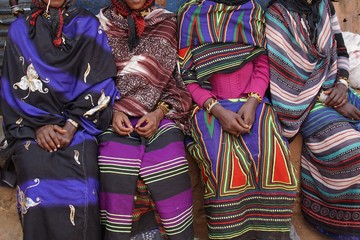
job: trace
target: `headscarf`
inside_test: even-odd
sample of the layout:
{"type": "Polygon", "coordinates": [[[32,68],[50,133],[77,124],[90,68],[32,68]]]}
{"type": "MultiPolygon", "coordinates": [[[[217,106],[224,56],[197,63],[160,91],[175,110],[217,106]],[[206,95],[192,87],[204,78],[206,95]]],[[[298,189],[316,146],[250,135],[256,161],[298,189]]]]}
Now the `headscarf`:
{"type": "Polygon", "coordinates": [[[53,35],[54,33],[53,43],[56,47],[60,47],[62,43],[62,31],[64,24],[64,19],[63,15],[65,11],[71,4],[72,0],[66,0],[62,6],[58,8],[54,8],[50,6],[51,0],[49,0],[49,4],[45,4],[42,0],[32,0],[33,4],[34,3],[31,9],[30,16],[27,20],[31,27],[30,30],[30,37],[33,38],[35,34],[35,29],[37,17],[41,14],[43,14],[43,17],[46,18],[51,28],[53,35]]]}
{"type": "Polygon", "coordinates": [[[131,9],[123,0],[112,0],[112,3],[116,11],[122,15],[122,16],[127,18],[128,23],[129,27],[129,37],[128,42],[130,49],[131,49],[138,44],[139,38],[142,34],[145,28],[145,20],[143,15],[141,14],[146,10],[147,10],[154,5],[154,0],[146,0],[145,4],[144,5],[141,9],[135,10],[131,9]]]}
{"type": "MultiPolygon", "coordinates": [[[[301,14],[305,14],[308,25],[309,26],[310,38],[311,39],[313,44],[316,43],[317,39],[317,24],[319,21],[321,17],[320,18],[319,8],[319,4],[322,0],[278,0],[279,4],[280,2],[284,7],[290,11],[296,12],[301,14]]],[[[272,0],[269,5],[270,5],[277,0],[272,0]]]]}

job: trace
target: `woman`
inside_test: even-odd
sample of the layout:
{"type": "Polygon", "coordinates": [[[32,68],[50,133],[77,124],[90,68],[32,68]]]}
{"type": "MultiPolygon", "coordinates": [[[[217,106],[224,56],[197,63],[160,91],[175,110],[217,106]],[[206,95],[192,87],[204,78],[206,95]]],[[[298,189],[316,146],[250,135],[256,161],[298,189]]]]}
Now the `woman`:
{"type": "Polygon", "coordinates": [[[265,49],[264,22],[264,13],[260,6],[252,0],[215,1],[205,0],[190,0],[180,9],[179,16],[180,35],[179,48],[183,78],[197,106],[193,113],[191,132],[193,141],[188,144],[188,150],[196,160],[202,172],[202,177],[205,187],[205,209],[207,214],[209,235],[210,239],[289,239],[290,225],[293,205],[296,194],[296,181],[293,168],[289,161],[289,153],[287,144],[281,136],[277,120],[265,94],[269,81],[269,71],[268,60],[265,49]]]}
{"type": "Polygon", "coordinates": [[[98,199],[98,190],[97,143],[94,136],[106,129],[111,119],[111,104],[118,95],[112,77],[116,75],[116,70],[106,36],[100,29],[96,17],[85,11],[75,8],[70,1],[60,0],[50,0],[38,1],[34,0],[31,11],[16,19],[10,27],[4,57],[3,74],[1,80],[1,108],[3,115],[5,136],[13,152],[12,160],[17,173],[18,204],[20,217],[23,226],[24,240],[43,239],[100,240],[100,233],[98,199]]]}
{"type": "Polygon", "coordinates": [[[138,179],[144,182],[154,202],[166,235],[169,239],[193,239],[192,218],[192,192],[190,186],[183,134],[179,127],[186,120],[191,104],[191,98],[178,75],[176,67],[177,58],[176,27],[176,15],[163,9],[154,8],[154,0],[113,0],[111,6],[100,11],[99,17],[102,27],[108,36],[118,71],[116,84],[121,94],[121,99],[114,102],[112,127],[99,137],[99,152],[100,178],[102,184],[100,198],[102,223],[105,228],[105,239],[126,239],[135,234],[132,230],[133,225],[132,212],[134,208],[134,197],[138,179]]]}
{"type": "Polygon", "coordinates": [[[299,133],[303,136],[303,143],[301,166],[301,205],[304,217],[313,225],[322,232],[327,234],[333,239],[360,239],[360,200],[359,196],[360,170],[360,138],[359,127],[360,113],[359,109],[360,105],[359,97],[352,89],[348,88],[349,65],[347,53],[333,5],[329,0],[315,0],[311,1],[299,0],[280,0],[275,2],[269,7],[266,17],[268,46],[271,74],[271,92],[272,102],[284,129],[284,135],[291,140],[299,133]]]}

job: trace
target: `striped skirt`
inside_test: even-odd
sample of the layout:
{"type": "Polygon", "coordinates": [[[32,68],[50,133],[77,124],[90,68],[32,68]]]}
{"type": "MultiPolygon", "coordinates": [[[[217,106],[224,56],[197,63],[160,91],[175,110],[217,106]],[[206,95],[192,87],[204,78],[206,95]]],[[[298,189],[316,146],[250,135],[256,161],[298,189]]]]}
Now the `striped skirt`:
{"type": "MultiPolygon", "coordinates": [[[[360,239],[360,131],[360,121],[356,121],[344,117],[338,113],[332,108],[325,107],[321,103],[317,102],[303,124],[301,131],[304,141],[301,163],[301,200],[303,215],[307,220],[322,232],[328,235],[333,239],[360,239]]],[[[359,95],[350,90],[348,94],[350,103],[360,108],[360,99],[359,95]]]]}
{"type": "MultiPolygon", "coordinates": [[[[276,117],[269,103],[261,103],[256,109],[256,119],[250,133],[237,137],[224,131],[216,118],[204,110],[197,108],[192,119],[192,125],[191,129],[193,141],[186,146],[199,165],[202,175],[202,179],[205,186],[205,208],[207,216],[209,235],[210,239],[268,239],[289,239],[293,206],[296,196],[297,182],[295,176],[294,169],[289,161],[289,152],[287,143],[281,136],[276,117]]],[[[237,112],[247,99],[221,100],[221,106],[232,111],[237,112]]]]}
{"type": "Polygon", "coordinates": [[[19,141],[15,147],[15,154],[12,159],[16,169],[18,177],[17,195],[18,199],[18,208],[23,227],[24,240],[37,240],[41,239],[62,240],[101,240],[99,219],[98,196],[99,181],[98,183],[97,146],[96,138],[82,131],[78,131],[75,135],[71,145],[65,149],[54,152],[48,152],[40,148],[34,140],[30,140],[19,141]]]}
{"type": "MultiPolygon", "coordinates": [[[[134,219],[133,213],[138,179],[141,178],[144,182],[154,203],[162,224],[169,239],[185,240],[194,238],[192,223],[192,193],[188,171],[183,134],[173,121],[163,119],[160,124],[158,131],[149,139],[143,138],[134,133],[129,136],[120,136],[109,130],[99,136],[99,161],[101,186],[100,195],[101,221],[105,228],[105,240],[111,239],[128,240],[132,234],[132,230],[134,219]]],[[[154,226],[144,224],[140,227],[145,231],[150,230],[145,228],[154,226]]],[[[133,119],[132,123],[138,122],[133,119]]]]}

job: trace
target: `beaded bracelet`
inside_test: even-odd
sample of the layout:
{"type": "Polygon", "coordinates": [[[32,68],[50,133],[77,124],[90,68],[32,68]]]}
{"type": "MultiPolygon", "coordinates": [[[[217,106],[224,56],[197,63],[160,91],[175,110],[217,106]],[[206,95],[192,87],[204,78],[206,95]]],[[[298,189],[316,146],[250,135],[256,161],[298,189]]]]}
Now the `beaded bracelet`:
{"type": "Polygon", "coordinates": [[[210,100],[212,101],[207,105],[206,110],[208,113],[211,113],[212,108],[218,104],[220,104],[220,102],[216,99],[212,99],[214,100],[210,100]]]}
{"type": "Polygon", "coordinates": [[[250,92],[249,94],[248,92],[248,98],[254,97],[252,98],[255,98],[260,104],[262,102],[262,98],[259,94],[254,92],[250,92]]]}
{"type": "Polygon", "coordinates": [[[159,102],[158,103],[156,107],[156,109],[160,109],[163,113],[165,115],[170,111],[169,106],[170,105],[162,101],[161,101],[159,102]]]}

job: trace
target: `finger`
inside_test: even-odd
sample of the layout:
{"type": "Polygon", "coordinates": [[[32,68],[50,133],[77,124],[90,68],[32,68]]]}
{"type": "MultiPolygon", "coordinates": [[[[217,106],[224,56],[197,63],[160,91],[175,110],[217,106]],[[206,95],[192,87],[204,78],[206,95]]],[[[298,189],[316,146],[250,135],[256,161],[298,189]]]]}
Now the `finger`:
{"type": "Polygon", "coordinates": [[[354,112],[354,115],[356,116],[352,117],[356,120],[360,120],[360,110],[358,109],[357,108],[354,112]]]}
{"type": "Polygon", "coordinates": [[[38,143],[43,149],[48,151],[51,152],[52,152],[52,148],[50,146],[47,142],[44,136],[40,136],[42,137],[39,137],[39,139],[38,143]]]}
{"type": "Polygon", "coordinates": [[[329,106],[335,106],[337,102],[338,96],[333,96],[331,93],[327,98],[324,103],[324,105],[329,106]]]}
{"type": "Polygon", "coordinates": [[[141,117],[143,118],[140,118],[135,127],[136,128],[144,127],[144,126],[148,124],[149,121],[150,120],[145,117],[141,117]]]}
{"type": "Polygon", "coordinates": [[[334,107],[334,108],[338,108],[343,106],[347,103],[347,99],[343,99],[345,100],[342,100],[342,102],[334,107]]]}
{"type": "Polygon", "coordinates": [[[133,129],[132,125],[130,121],[127,117],[124,117],[123,120],[123,125],[127,128],[133,129]]]}
{"type": "MultiPolygon", "coordinates": [[[[59,144],[61,144],[59,139],[58,137],[58,133],[56,132],[50,132],[49,134],[53,141],[56,147],[56,148],[60,148],[61,145],[59,144]]],[[[55,149],[54,149],[55,151],[57,150],[55,149]]]]}
{"type": "Polygon", "coordinates": [[[67,131],[63,128],[57,125],[53,125],[53,129],[56,133],[57,132],[61,134],[65,134],[67,131]]]}
{"type": "Polygon", "coordinates": [[[57,146],[52,138],[51,137],[49,132],[49,135],[45,137],[45,140],[47,144],[51,149],[52,151],[56,151],[57,150],[57,146]]]}
{"type": "Polygon", "coordinates": [[[250,130],[250,126],[249,125],[245,123],[244,119],[243,119],[240,117],[236,117],[237,122],[238,122],[241,127],[240,130],[242,130],[242,128],[247,129],[248,132],[250,130]]]}

